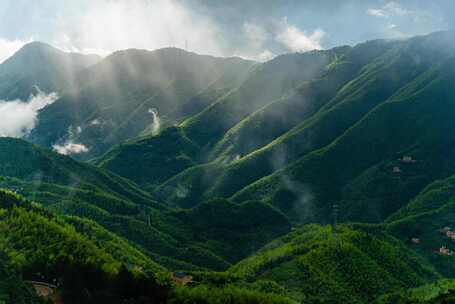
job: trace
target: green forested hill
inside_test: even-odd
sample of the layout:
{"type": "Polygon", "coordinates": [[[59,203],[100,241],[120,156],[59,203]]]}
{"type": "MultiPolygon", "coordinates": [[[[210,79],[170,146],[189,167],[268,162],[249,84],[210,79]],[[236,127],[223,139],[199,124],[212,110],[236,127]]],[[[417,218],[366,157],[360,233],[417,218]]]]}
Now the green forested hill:
{"type": "Polygon", "coordinates": [[[266,105],[280,98],[291,91],[304,82],[320,77],[324,73],[325,67],[334,61],[346,51],[346,48],[339,48],[327,51],[316,51],[300,54],[293,54],[283,55],[261,65],[251,72],[249,76],[239,87],[199,113],[183,122],[187,136],[201,145],[214,144],[214,141],[219,140],[223,133],[227,131],[238,123],[248,115],[266,105]]]}
{"type": "Polygon", "coordinates": [[[78,162],[69,157],[61,155],[19,139],[7,138],[0,138],[0,176],[5,177],[1,180],[7,185],[9,181],[15,190],[26,191],[27,195],[46,196],[53,202],[67,198],[77,197],[83,200],[90,200],[91,195],[100,196],[107,200],[112,197],[113,203],[123,204],[132,202],[143,205],[158,206],[149,194],[141,190],[133,183],[118,176],[85,163],[78,162]]]}
{"type": "Polygon", "coordinates": [[[425,285],[420,287],[388,294],[380,298],[376,303],[385,304],[389,304],[393,303],[398,304],[409,304],[413,303],[432,304],[436,304],[451,303],[455,302],[455,282],[452,280],[442,280],[434,283],[425,285]]]}
{"type": "Polygon", "coordinates": [[[446,179],[437,181],[430,184],[404,207],[389,217],[386,222],[388,231],[405,241],[413,249],[429,259],[441,272],[449,277],[453,277],[455,273],[455,256],[449,256],[434,253],[444,246],[450,250],[455,252],[455,241],[450,239],[444,231],[445,228],[451,231],[455,229],[455,220],[453,216],[455,211],[455,207],[453,193],[455,182],[454,177],[452,176],[446,179]],[[419,239],[418,243],[412,242],[412,239],[419,239]]]}
{"type": "MultiPolygon", "coordinates": [[[[434,61],[420,61],[414,68],[410,51],[416,52],[416,47],[401,46],[388,52],[377,62],[366,69],[360,78],[371,77],[370,81],[358,79],[360,87],[355,90],[356,94],[347,99],[342,96],[355,86],[353,82],[340,91],[333,107],[318,113],[302,126],[301,130],[295,129],[278,140],[246,157],[235,164],[238,169],[226,171],[217,188],[228,195],[232,193],[232,183],[236,190],[251,181],[251,171],[258,175],[258,170],[252,170],[255,165],[263,170],[272,165],[260,165],[270,163],[279,168],[295,159],[296,154],[301,153],[303,157],[284,171],[251,186],[236,195],[236,199],[241,200],[248,197],[247,193],[258,191],[259,197],[270,196],[280,187],[291,188],[288,184],[306,184],[314,192],[323,191],[330,200],[344,200],[343,196],[348,195],[348,204],[381,201],[380,193],[369,201],[361,196],[371,195],[367,188],[372,179],[383,178],[377,182],[381,185],[385,182],[387,171],[394,169],[393,161],[399,168],[400,162],[395,160],[404,156],[412,156],[411,149],[419,149],[423,159],[429,157],[434,164],[437,152],[429,153],[428,149],[435,151],[434,142],[446,148],[451,136],[443,130],[449,122],[450,115],[442,116],[441,108],[450,111],[451,94],[449,85],[452,81],[453,64],[450,59],[440,59],[439,65],[434,61]],[[311,154],[306,153],[317,147],[316,142],[323,140],[328,134],[333,141],[311,154]],[[277,154],[275,161],[261,156],[274,148],[277,154]],[[418,127],[425,128],[425,123],[435,126],[432,130],[418,131],[418,127]],[[381,104],[375,108],[367,104],[375,100],[381,104]],[[388,85],[390,97],[381,100],[387,92],[387,87],[382,87],[388,85]],[[357,115],[357,118],[352,125],[346,123],[357,115]],[[333,135],[347,127],[338,138],[333,135]],[[380,78],[380,74],[387,78],[392,74],[395,79],[380,78]],[[346,188],[337,189],[339,183],[346,188]],[[419,124],[414,124],[416,116],[419,124]]],[[[429,181],[427,179],[405,181],[407,189],[401,197],[395,197],[395,203],[391,203],[388,208],[398,208],[415,194],[417,189],[429,181]],[[411,195],[406,196],[406,191],[413,191],[411,195]]],[[[381,220],[392,210],[379,210],[372,206],[369,220],[381,220]]],[[[406,167],[414,168],[425,165],[419,162],[406,167]]],[[[407,175],[405,171],[403,174],[390,175],[389,179],[407,175]]],[[[427,50],[423,46],[420,51],[423,55],[427,50]]],[[[448,173],[437,172],[443,176],[448,173]]],[[[346,208],[352,213],[352,208],[346,208]]]]}
{"type": "MultiPolygon", "coordinates": [[[[230,286],[207,287],[200,284],[193,288],[183,287],[175,288],[171,284],[165,269],[152,261],[128,242],[109,232],[97,224],[86,219],[75,217],[59,216],[47,211],[37,204],[25,200],[15,194],[5,191],[0,191],[0,300],[5,303],[38,304],[44,302],[37,298],[31,285],[23,279],[54,284],[59,298],[65,303],[127,303],[187,303],[192,300],[201,303],[232,303],[219,301],[232,301],[236,303],[278,303],[289,304],[294,302],[287,298],[258,288],[249,289],[230,286]]],[[[219,234],[224,233],[235,239],[237,237],[228,230],[236,216],[229,214],[221,225],[214,223],[221,214],[211,205],[195,210],[197,217],[193,219],[186,213],[179,216],[182,221],[198,221],[197,226],[203,230],[197,233],[219,234]],[[212,231],[204,232],[204,217],[211,221],[212,231]],[[213,215],[206,216],[207,212],[213,215]]],[[[239,238],[238,246],[245,246],[242,242],[251,226],[259,224],[247,217],[245,212],[242,234],[239,238]]],[[[265,217],[270,218],[270,214],[261,212],[265,217]]],[[[227,203],[217,202],[228,207],[227,203]]],[[[272,222],[273,226],[281,223],[272,222]]],[[[248,212],[252,211],[248,205],[248,212]]]]}
{"type": "MultiPolygon", "coordinates": [[[[86,230],[83,235],[63,219],[50,213],[10,192],[0,191],[0,252],[4,253],[10,261],[11,267],[27,280],[44,282],[56,285],[64,302],[73,303],[97,303],[109,301],[117,301],[130,298],[131,290],[135,290],[134,298],[138,300],[142,296],[154,301],[165,298],[168,286],[158,284],[155,277],[164,269],[150,261],[144,264],[140,263],[140,257],[136,260],[130,254],[134,249],[126,243],[113,239],[108,244],[101,241],[100,233],[86,230]],[[140,289],[147,285],[148,290],[140,289]],[[128,280],[127,285],[123,285],[128,280]]],[[[7,277],[0,279],[0,295],[5,296],[4,284],[10,284],[7,277]]],[[[16,290],[12,289],[5,292],[11,298],[5,303],[12,303],[12,297],[16,297],[16,290]]],[[[34,303],[31,300],[13,303],[34,303]]],[[[21,285],[16,285],[18,293],[21,285]]],[[[148,261],[144,256],[143,261],[148,261]]]]}
{"type": "MultiPolygon", "coordinates": [[[[187,140],[194,146],[199,147],[197,157],[193,160],[199,162],[206,157],[207,149],[220,140],[223,134],[249,114],[286,94],[303,82],[319,77],[324,71],[325,67],[336,59],[338,55],[344,52],[346,47],[331,51],[318,51],[302,54],[284,55],[264,64],[256,66],[249,74],[245,81],[236,88],[221,97],[214,103],[183,122],[180,127],[181,131],[164,133],[156,137],[150,137],[134,143],[115,148],[115,152],[107,154],[101,161],[102,166],[120,174],[124,173],[129,178],[138,182],[143,182],[144,177],[148,177],[150,183],[155,184],[160,181],[161,174],[156,182],[154,176],[150,174],[150,166],[157,166],[161,164],[160,159],[154,159],[148,164],[140,166],[134,166],[130,172],[123,172],[121,167],[117,168],[117,164],[122,163],[132,154],[139,145],[150,154],[154,153],[152,148],[155,142],[169,142],[176,133],[187,140]]],[[[174,145],[171,155],[195,157],[187,154],[188,144],[174,145]]],[[[191,162],[187,162],[180,171],[192,166],[191,162]]]]}
{"type": "MultiPolygon", "coordinates": [[[[118,301],[134,294],[130,301],[139,296],[149,297],[149,303],[162,303],[167,298],[170,303],[185,303],[190,300],[200,303],[220,303],[215,301],[231,299],[232,303],[347,303],[367,303],[382,295],[381,302],[400,296],[420,299],[447,298],[450,288],[440,282],[436,295],[435,287],[424,287],[408,293],[404,288],[415,287],[441,277],[430,264],[408,249],[398,240],[383,233],[380,227],[358,226],[352,227],[343,225],[338,228],[336,237],[329,226],[308,225],[297,229],[285,236],[277,239],[254,254],[231,267],[226,273],[192,273],[195,280],[191,287],[179,287],[170,292],[167,283],[157,283],[155,279],[164,269],[156,265],[126,242],[92,222],[76,217],[63,217],[57,216],[9,192],[0,192],[0,252],[6,253],[1,270],[10,275],[0,279],[0,294],[8,303],[12,303],[10,299],[17,299],[17,303],[39,303],[38,299],[34,300],[30,287],[11,271],[22,274],[26,280],[37,280],[57,284],[59,293],[65,302],[99,303],[105,301],[118,301]],[[420,297],[423,291],[425,288],[425,298],[420,297]]],[[[220,221],[226,213],[217,213],[211,206],[202,206],[193,211],[198,215],[187,220],[198,222],[194,225],[203,227],[205,218],[220,221]]],[[[219,231],[214,230],[208,233],[221,233],[236,238],[228,229],[234,216],[227,215],[221,224],[216,225],[219,231]]],[[[250,211],[244,215],[245,228],[256,223],[245,216],[256,213],[250,211]]],[[[190,214],[178,216],[183,222],[190,214]]],[[[257,213],[269,218],[271,216],[262,211],[257,213]]],[[[241,248],[245,244],[235,243],[241,248]]],[[[275,226],[281,223],[270,222],[275,226]]]]}
{"type": "Polygon", "coordinates": [[[223,200],[213,200],[192,210],[177,210],[160,211],[149,209],[143,209],[141,213],[130,215],[106,212],[105,210],[88,205],[75,204],[53,205],[49,208],[59,213],[74,215],[91,219],[95,221],[108,230],[130,241],[159,263],[171,269],[205,269],[224,270],[231,264],[260,248],[269,241],[289,231],[291,226],[285,216],[270,206],[259,202],[250,202],[239,205],[223,200]]]}
{"type": "Polygon", "coordinates": [[[174,175],[184,170],[197,164],[197,157],[200,147],[184,135],[183,131],[177,127],[170,127],[162,131],[161,136],[139,138],[117,146],[104,155],[99,164],[100,167],[110,170],[135,181],[136,182],[148,186],[155,185],[165,181],[174,175]],[[136,155],[141,158],[140,163],[131,155],[136,155]]]}
{"type": "Polygon", "coordinates": [[[240,205],[224,200],[213,200],[192,210],[175,210],[155,201],[150,195],[143,191],[135,184],[106,171],[23,141],[18,139],[2,138],[0,142],[0,187],[15,191],[28,198],[42,203],[46,209],[59,214],[82,217],[95,222],[70,221],[82,232],[91,231],[106,246],[114,248],[121,245],[122,240],[115,237],[119,236],[130,241],[138,250],[131,250],[126,254],[122,254],[122,258],[141,259],[145,264],[144,256],[172,269],[187,268],[195,268],[225,270],[231,264],[253,252],[276,237],[291,230],[289,221],[283,214],[271,206],[260,202],[247,202],[240,205]]]}
{"type": "Polygon", "coordinates": [[[241,277],[248,281],[271,280],[281,285],[286,291],[287,295],[304,303],[370,303],[379,296],[385,293],[405,287],[414,287],[440,277],[438,273],[426,262],[408,249],[400,242],[377,229],[371,229],[367,227],[353,229],[347,226],[340,226],[335,237],[330,226],[308,225],[272,242],[257,253],[233,266],[228,270],[229,274],[241,277]]]}
{"type": "Polygon", "coordinates": [[[451,118],[454,111],[454,96],[450,86],[455,79],[455,68],[454,61],[450,59],[419,77],[404,88],[388,101],[377,107],[333,142],[325,147],[309,154],[282,170],[253,184],[237,195],[237,200],[256,198],[273,194],[273,191],[283,185],[281,181],[285,175],[289,180],[309,185],[315,198],[313,203],[317,213],[328,214],[330,202],[336,200],[341,203],[342,214],[346,219],[368,221],[379,221],[402,206],[432,180],[450,175],[454,168],[452,143],[454,139],[450,131],[453,122],[451,118]],[[368,213],[363,212],[368,206],[368,213]],[[383,204],[384,200],[388,201],[387,205],[383,204]]]}
{"type": "Polygon", "coordinates": [[[454,171],[451,131],[454,71],[452,32],[441,32],[425,36],[396,41],[374,40],[352,47],[342,47],[327,51],[282,56],[255,68],[241,85],[199,113],[156,136],[146,136],[115,148],[98,161],[99,165],[139,183],[171,206],[192,207],[212,197],[230,197],[237,202],[253,199],[266,201],[276,206],[289,215],[293,221],[325,221],[335,200],[340,206],[342,219],[379,222],[403,206],[430,182],[451,175],[454,171]],[[264,92],[256,88],[261,85],[267,89],[267,98],[261,97],[264,92]],[[144,156],[144,162],[134,162],[136,155],[144,156]],[[298,74],[294,68],[300,65],[302,69],[298,74]],[[284,69],[289,72],[283,77],[284,69]]]}

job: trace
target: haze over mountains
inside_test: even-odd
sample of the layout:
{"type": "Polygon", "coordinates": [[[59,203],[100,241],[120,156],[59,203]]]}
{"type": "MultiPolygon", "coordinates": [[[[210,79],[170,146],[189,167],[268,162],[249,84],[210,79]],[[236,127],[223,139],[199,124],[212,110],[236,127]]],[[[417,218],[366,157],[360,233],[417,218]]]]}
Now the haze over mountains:
{"type": "MultiPolygon", "coordinates": [[[[455,34],[447,31],[400,40],[374,40],[351,46],[282,55],[263,63],[236,58],[217,58],[170,47],[153,51],[132,49],[116,52],[106,58],[62,52],[44,43],[30,43],[0,66],[0,114],[5,105],[30,105],[36,96],[51,98],[33,111],[34,116],[15,138],[0,137],[0,189],[0,228],[0,254],[5,254],[5,269],[16,281],[26,285],[21,278],[58,281],[64,298],[86,303],[133,298],[138,303],[161,303],[167,297],[180,304],[186,299],[204,299],[211,304],[209,294],[231,295],[239,304],[245,297],[256,303],[322,303],[406,303],[423,292],[422,303],[450,303],[455,289],[452,281],[439,281],[444,288],[432,293],[437,280],[455,278],[455,243],[448,232],[455,228],[453,190],[455,186],[455,34]],[[168,283],[170,271],[190,271],[195,286],[175,289],[168,283]],[[142,283],[153,287],[159,299],[139,287],[142,283]],[[131,282],[131,290],[114,288],[124,280],[131,282]],[[336,232],[329,224],[335,220],[341,223],[336,232]],[[89,279],[91,271],[99,276],[99,282],[89,279]],[[130,294],[135,287],[141,294],[130,294]],[[142,296],[150,302],[139,302],[142,296]]],[[[9,297],[24,296],[19,292],[9,297]]]]}
{"type": "Polygon", "coordinates": [[[53,92],[60,93],[75,86],[78,80],[78,73],[102,59],[96,55],[84,55],[76,53],[65,53],[49,45],[38,42],[31,42],[23,47],[11,57],[1,64],[0,73],[1,84],[0,91],[0,100],[10,100],[19,99],[26,100],[31,94],[35,93],[34,88],[38,87],[43,91],[48,93],[53,92]]]}

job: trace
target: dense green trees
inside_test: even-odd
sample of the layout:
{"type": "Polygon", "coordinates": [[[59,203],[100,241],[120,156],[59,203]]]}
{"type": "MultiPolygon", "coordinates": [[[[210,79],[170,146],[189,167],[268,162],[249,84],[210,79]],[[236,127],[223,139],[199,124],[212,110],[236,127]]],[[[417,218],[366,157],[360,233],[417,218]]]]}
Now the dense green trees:
{"type": "Polygon", "coordinates": [[[442,280],[431,284],[426,285],[416,288],[412,289],[404,290],[386,295],[381,297],[377,302],[379,304],[409,304],[413,303],[426,304],[436,304],[455,303],[455,282],[452,280],[442,280]]]}
{"type": "Polygon", "coordinates": [[[414,287],[441,277],[429,264],[406,248],[397,240],[377,230],[366,229],[364,232],[362,226],[354,229],[342,225],[335,237],[330,226],[308,225],[274,241],[256,254],[240,262],[229,269],[228,273],[244,278],[248,281],[263,279],[273,280],[283,286],[286,290],[286,294],[305,303],[369,303],[386,292],[398,289],[402,287],[414,287]]]}
{"type": "MultiPolygon", "coordinates": [[[[119,303],[125,299],[139,300],[143,298],[145,302],[136,303],[163,303],[167,296],[168,281],[158,282],[156,278],[160,276],[159,271],[165,271],[158,266],[145,264],[132,264],[137,261],[141,262],[141,255],[135,261],[134,256],[128,256],[134,249],[114,238],[103,248],[104,243],[101,237],[103,233],[98,231],[88,232],[84,235],[80,233],[63,219],[50,213],[12,193],[0,191],[0,253],[10,261],[10,267],[27,280],[56,284],[65,303],[119,303]],[[131,263],[126,267],[127,258],[131,263]],[[91,241],[86,235],[95,238],[91,241]]],[[[21,281],[5,274],[6,279],[4,284],[12,284],[11,280],[21,281]]],[[[15,295],[17,289],[12,289],[6,294],[11,297],[15,295]]],[[[18,285],[17,290],[24,287],[18,285]]],[[[142,260],[148,260],[143,256],[142,260]]]]}
{"type": "Polygon", "coordinates": [[[240,304],[293,304],[295,302],[287,298],[274,294],[263,293],[256,291],[235,286],[229,287],[219,288],[208,286],[199,286],[192,288],[177,288],[169,302],[169,304],[229,304],[233,303],[240,304]]]}
{"type": "Polygon", "coordinates": [[[15,303],[20,304],[38,304],[43,303],[36,295],[34,290],[32,286],[26,283],[21,279],[20,275],[15,268],[11,264],[10,257],[6,254],[4,250],[4,246],[0,240],[0,303],[5,304],[15,303]]]}
{"type": "MultiPolygon", "coordinates": [[[[290,223],[282,214],[271,206],[260,202],[251,202],[240,205],[233,204],[226,200],[215,200],[206,204],[202,207],[187,211],[174,209],[156,202],[151,194],[145,192],[132,182],[101,169],[85,164],[17,139],[0,138],[0,187],[5,187],[19,192],[26,197],[40,202],[50,211],[60,214],[90,219],[92,223],[72,222],[83,233],[89,231],[94,239],[112,238],[107,232],[128,240],[137,250],[126,249],[123,255],[124,260],[132,259],[144,266],[159,268],[152,260],[172,269],[191,268],[224,270],[232,263],[250,254],[274,238],[289,231],[290,223]],[[229,218],[230,222],[222,222],[229,218]]],[[[124,247],[117,236],[115,246],[124,247]]],[[[113,244],[104,242],[105,246],[113,244]]]]}

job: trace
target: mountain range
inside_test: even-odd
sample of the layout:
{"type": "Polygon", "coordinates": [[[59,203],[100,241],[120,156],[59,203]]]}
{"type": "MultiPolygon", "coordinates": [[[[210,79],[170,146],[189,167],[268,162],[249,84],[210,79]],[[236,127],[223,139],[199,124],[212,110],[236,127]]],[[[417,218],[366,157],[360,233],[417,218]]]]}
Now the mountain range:
{"type": "Polygon", "coordinates": [[[281,55],[263,63],[236,58],[217,58],[170,47],[153,51],[132,49],[116,52],[106,57],[62,52],[46,44],[35,42],[25,46],[0,66],[0,101],[25,100],[37,91],[59,94],[57,100],[38,111],[35,127],[22,138],[0,138],[0,202],[0,254],[6,258],[0,268],[11,280],[0,280],[0,300],[16,303],[38,303],[27,281],[53,281],[65,303],[123,303],[129,298],[133,303],[259,303],[439,303],[450,303],[455,291],[455,199],[455,92],[455,33],[439,32],[428,35],[396,40],[372,40],[357,45],[281,55]],[[184,273],[192,282],[182,288],[174,273],[184,273]],[[13,290],[2,288],[16,283],[18,287],[13,290]]]}

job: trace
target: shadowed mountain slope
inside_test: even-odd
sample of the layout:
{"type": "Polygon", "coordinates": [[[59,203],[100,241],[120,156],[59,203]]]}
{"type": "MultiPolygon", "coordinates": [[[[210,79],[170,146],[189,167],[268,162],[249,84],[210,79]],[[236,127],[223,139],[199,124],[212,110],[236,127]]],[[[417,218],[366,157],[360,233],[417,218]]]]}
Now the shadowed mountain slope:
{"type": "Polygon", "coordinates": [[[152,124],[156,125],[155,129],[159,130],[160,124],[171,125],[194,112],[193,111],[206,106],[213,102],[229,88],[237,86],[255,63],[237,58],[221,58],[199,55],[174,48],[167,48],[154,51],[138,50],[134,49],[116,52],[80,74],[80,89],[68,92],[53,104],[40,111],[37,125],[29,137],[32,141],[45,146],[50,146],[70,140],[84,144],[88,149],[87,153],[78,156],[85,158],[99,156],[114,145],[153,129],[152,124]],[[69,135],[70,128],[80,130],[69,135]],[[194,102],[196,109],[191,109],[194,102]]]}

